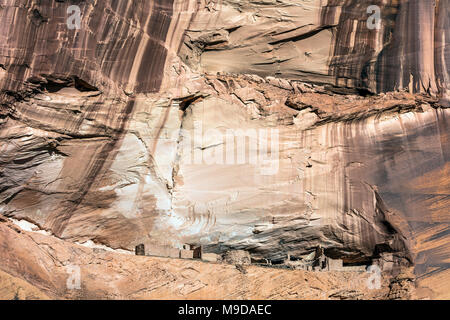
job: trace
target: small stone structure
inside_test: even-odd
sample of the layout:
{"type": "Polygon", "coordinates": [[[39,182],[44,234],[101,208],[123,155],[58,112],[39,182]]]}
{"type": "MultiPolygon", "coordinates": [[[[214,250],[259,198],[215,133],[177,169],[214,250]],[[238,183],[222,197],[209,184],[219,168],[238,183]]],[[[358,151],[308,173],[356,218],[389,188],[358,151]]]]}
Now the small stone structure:
{"type": "Polygon", "coordinates": [[[329,258],[327,256],[327,270],[330,271],[338,271],[343,269],[343,260],[339,259],[335,259],[329,258]]]}
{"type": "Polygon", "coordinates": [[[373,262],[373,264],[378,265],[381,270],[384,271],[391,271],[393,270],[395,265],[396,265],[394,257],[392,253],[382,253],[379,258],[375,259],[373,262]]]}
{"type": "Polygon", "coordinates": [[[251,263],[254,264],[267,265],[271,265],[271,260],[263,258],[257,258],[251,257],[251,263]]]}
{"type": "Polygon", "coordinates": [[[183,259],[193,259],[194,257],[193,252],[194,254],[194,251],[189,249],[190,250],[182,249],[180,251],[179,257],[183,259]]]}
{"type": "Polygon", "coordinates": [[[324,252],[319,248],[316,252],[315,260],[312,265],[308,270],[321,271],[331,271],[354,272],[366,272],[366,265],[344,266],[342,259],[333,259],[329,257],[325,256],[324,252]]]}
{"type": "Polygon", "coordinates": [[[140,244],[135,247],[135,254],[138,255],[147,256],[168,257],[172,258],[193,259],[200,259],[202,255],[201,246],[192,245],[188,244],[183,244],[182,249],[178,249],[168,245],[161,245],[151,244],[143,245],[145,244],[140,244]]]}
{"type": "Polygon", "coordinates": [[[230,264],[234,264],[247,265],[251,264],[251,257],[249,252],[244,250],[233,250],[231,251],[227,251],[223,257],[225,262],[230,264]]]}
{"type": "Polygon", "coordinates": [[[284,264],[289,267],[295,269],[300,269],[310,271],[347,271],[343,265],[343,260],[339,259],[333,259],[326,256],[323,249],[319,245],[316,250],[304,257],[293,257],[288,253],[288,257],[284,264]]]}
{"type": "Polygon", "coordinates": [[[190,248],[193,252],[193,258],[196,259],[201,259],[203,255],[202,248],[201,246],[197,246],[191,245],[191,248],[190,248]]]}

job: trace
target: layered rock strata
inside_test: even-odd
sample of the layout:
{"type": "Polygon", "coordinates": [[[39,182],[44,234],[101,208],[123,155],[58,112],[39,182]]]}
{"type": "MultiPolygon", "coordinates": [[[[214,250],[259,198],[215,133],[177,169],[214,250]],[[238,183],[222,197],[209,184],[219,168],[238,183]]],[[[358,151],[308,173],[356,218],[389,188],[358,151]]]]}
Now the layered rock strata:
{"type": "MultiPolygon", "coordinates": [[[[345,264],[367,264],[384,253],[393,253],[400,264],[416,264],[416,273],[442,296],[448,291],[439,279],[448,275],[448,149],[448,94],[449,90],[448,1],[391,1],[377,4],[382,10],[381,29],[367,29],[367,1],[233,1],[61,1],[49,2],[4,0],[0,7],[0,211],[3,216],[31,222],[64,241],[82,243],[90,241],[116,249],[132,250],[141,243],[179,247],[186,242],[201,245],[211,252],[221,253],[231,249],[248,250],[254,258],[282,261],[288,256],[303,258],[321,245],[329,257],[343,259],[345,264]],[[76,3],[81,9],[81,29],[67,28],[67,7],[76,3]]],[[[26,275],[29,270],[18,270],[14,276],[26,275]]],[[[11,267],[0,264],[1,269],[11,273],[11,267]]]]}

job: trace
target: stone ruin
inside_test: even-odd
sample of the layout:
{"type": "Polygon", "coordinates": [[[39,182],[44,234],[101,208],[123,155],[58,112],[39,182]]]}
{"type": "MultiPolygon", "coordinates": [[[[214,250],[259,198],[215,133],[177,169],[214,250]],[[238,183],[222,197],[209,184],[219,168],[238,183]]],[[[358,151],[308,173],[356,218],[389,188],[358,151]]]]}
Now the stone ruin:
{"type": "Polygon", "coordinates": [[[140,244],[135,247],[135,254],[138,255],[145,256],[166,257],[170,258],[193,259],[200,259],[207,262],[218,262],[222,261],[222,257],[214,253],[204,253],[201,246],[189,244],[183,244],[181,249],[175,248],[171,246],[167,245],[144,244],[140,244]]]}
{"type": "Polygon", "coordinates": [[[259,265],[283,268],[287,268],[299,270],[316,271],[343,271],[362,272],[366,271],[366,265],[348,266],[344,266],[342,259],[336,259],[326,256],[322,247],[318,246],[314,251],[307,255],[302,257],[298,257],[292,256],[288,253],[286,258],[282,261],[277,260],[276,262],[266,259],[258,259],[252,258],[252,263],[259,265]]]}
{"type": "Polygon", "coordinates": [[[251,257],[249,252],[244,250],[230,250],[232,251],[227,251],[224,255],[223,260],[224,258],[224,262],[231,264],[244,265],[250,265],[251,263],[251,257]]]}
{"type": "Polygon", "coordinates": [[[292,268],[310,271],[356,271],[362,272],[366,270],[366,265],[356,266],[343,266],[343,259],[334,259],[326,256],[322,247],[318,246],[315,251],[303,258],[293,259],[289,254],[284,264],[292,268]]]}

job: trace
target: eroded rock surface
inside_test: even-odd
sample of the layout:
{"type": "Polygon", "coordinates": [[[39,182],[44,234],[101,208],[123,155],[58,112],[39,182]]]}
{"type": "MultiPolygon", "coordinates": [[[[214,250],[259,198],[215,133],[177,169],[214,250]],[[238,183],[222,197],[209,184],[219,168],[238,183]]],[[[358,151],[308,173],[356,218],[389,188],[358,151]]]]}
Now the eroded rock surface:
{"type": "MultiPolygon", "coordinates": [[[[2,1],[0,8],[0,214],[16,221],[28,221],[54,237],[39,239],[36,249],[28,249],[28,239],[21,248],[24,270],[2,261],[0,269],[33,285],[42,280],[39,290],[52,297],[72,297],[64,290],[65,275],[53,276],[42,271],[41,258],[26,252],[72,254],[65,261],[110,259],[132,264],[145,259],[78,250],[72,243],[90,242],[115,249],[132,250],[141,243],[178,247],[191,242],[217,254],[231,249],[248,251],[256,259],[283,261],[287,256],[304,258],[321,245],[329,257],[343,259],[345,264],[367,264],[384,253],[392,253],[402,266],[414,266],[423,297],[448,297],[449,195],[449,95],[448,1],[393,1],[378,4],[382,10],[381,29],[367,30],[367,1],[155,1],[78,1],[82,16],[81,29],[69,30],[66,24],[68,1],[2,1]],[[53,280],[61,287],[49,287],[53,280]]],[[[179,293],[164,288],[165,279],[143,279],[160,289],[145,295],[129,290],[135,280],[124,280],[119,289],[103,288],[100,277],[88,291],[76,297],[137,298],[185,297],[206,298],[214,291],[218,298],[284,298],[292,295],[285,293],[256,294],[259,284],[245,294],[232,293],[238,287],[179,293]]],[[[3,256],[19,248],[11,245],[13,232],[4,226],[3,256]]],[[[336,292],[328,298],[369,298],[365,293],[336,292]]],[[[383,297],[399,298],[404,284],[400,280],[383,297]]],[[[85,270],[92,276],[99,271],[91,266],[85,270]]],[[[291,298],[313,297],[302,292],[291,298]]],[[[114,273],[126,272],[115,266],[114,273]]]]}
{"type": "Polygon", "coordinates": [[[329,1],[314,0],[252,1],[219,0],[215,1],[201,1],[187,32],[180,55],[191,67],[210,72],[250,73],[265,76],[275,75],[279,77],[368,90],[374,92],[383,92],[406,88],[416,92],[442,93],[448,98],[450,53],[447,45],[450,29],[448,14],[449,0],[434,1],[430,0],[348,1],[337,0],[329,1]],[[379,27],[373,28],[368,19],[373,12],[367,8],[378,5],[381,19],[379,27]]]}
{"type": "MultiPolygon", "coordinates": [[[[240,270],[233,265],[174,259],[135,256],[75,245],[52,237],[32,232],[23,231],[3,222],[0,226],[0,257],[2,261],[2,269],[10,274],[0,273],[0,283],[12,284],[4,288],[12,287],[13,292],[0,289],[0,298],[10,298],[23,299],[43,299],[47,297],[57,299],[249,299],[386,299],[391,291],[390,286],[390,277],[382,276],[380,289],[367,290],[368,273],[362,272],[341,272],[319,273],[296,270],[273,269],[253,266],[242,266],[240,270]],[[78,267],[81,281],[68,287],[74,267],[78,267]],[[15,253],[12,257],[11,250],[15,253]]],[[[396,290],[398,298],[401,292],[396,290]]]]}

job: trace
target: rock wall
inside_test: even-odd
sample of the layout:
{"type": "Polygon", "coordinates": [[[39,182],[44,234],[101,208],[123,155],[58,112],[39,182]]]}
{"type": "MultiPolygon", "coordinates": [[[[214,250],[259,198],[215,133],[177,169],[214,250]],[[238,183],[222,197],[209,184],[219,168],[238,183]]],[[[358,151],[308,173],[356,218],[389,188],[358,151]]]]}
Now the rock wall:
{"type": "MultiPolygon", "coordinates": [[[[0,290],[0,298],[5,299],[51,299],[194,299],[253,299],[333,299],[386,299],[391,292],[391,280],[387,275],[381,278],[381,287],[376,290],[368,290],[366,286],[369,274],[364,272],[346,272],[316,273],[299,270],[295,271],[248,266],[238,268],[234,265],[202,262],[198,261],[134,256],[75,245],[41,234],[13,229],[0,221],[0,231],[2,268],[9,273],[0,272],[0,283],[5,285],[0,290]],[[75,267],[80,277],[80,283],[74,282],[72,288],[66,285],[75,267]],[[14,256],[9,255],[11,251],[15,252],[14,256]]],[[[407,299],[407,293],[399,281],[392,284],[396,286],[393,293],[407,299]]]]}
{"type": "Polygon", "coordinates": [[[447,43],[449,35],[448,0],[435,1],[407,0],[371,1],[341,0],[323,1],[319,0],[247,1],[222,0],[218,1],[202,1],[187,31],[180,56],[192,67],[207,72],[249,73],[264,76],[275,75],[279,77],[379,92],[391,91],[405,88],[413,92],[426,92],[448,96],[449,54],[447,43]],[[374,5],[379,7],[381,17],[379,28],[368,28],[368,19],[373,12],[367,9],[374,5]]]}
{"type": "Polygon", "coordinates": [[[168,49],[165,44],[168,36],[173,14],[173,1],[77,1],[61,1],[3,0],[1,12],[1,64],[7,73],[2,78],[0,83],[3,90],[18,91],[23,88],[25,81],[40,80],[35,78],[46,74],[66,77],[75,76],[92,86],[105,90],[122,88],[131,92],[156,92],[160,88],[168,49]],[[81,25],[79,29],[69,29],[67,22],[68,16],[67,9],[72,4],[78,5],[81,11],[81,25]]]}

